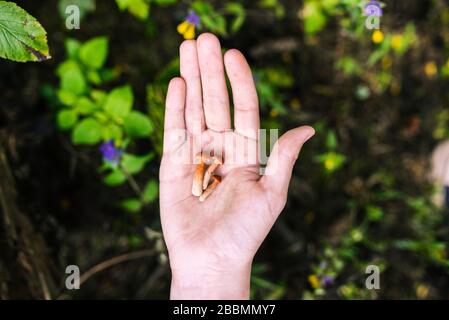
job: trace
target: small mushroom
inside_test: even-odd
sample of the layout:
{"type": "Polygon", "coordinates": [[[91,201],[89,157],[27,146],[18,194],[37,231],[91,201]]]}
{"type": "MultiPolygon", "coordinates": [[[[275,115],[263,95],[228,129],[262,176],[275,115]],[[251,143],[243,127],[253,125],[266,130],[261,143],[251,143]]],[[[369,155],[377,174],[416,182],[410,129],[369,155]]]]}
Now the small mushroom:
{"type": "Polygon", "coordinates": [[[199,201],[203,202],[213,191],[218,185],[221,181],[221,177],[216,175],[212,175],[211,179],[212,181],[208,187],[204,191],[199,198],[199,201]]]}
{"type": "Polygon", "coordinates": [[[202,194],[203,190],[202,185],[203,185],[203,181],[206,169],[206,163],[209,162],[210,164],[210,158],[207,154],[203,153],[197,153],[196,158],[199,163],[196,167],[194,174],[194,176],[192,186],[192,194],[195,196],[199,196],[202,194]]]}
{"type": "Polygon", "coordinates": [[[215,156],[211,158],[211,163],[207,169],[204,175],[203,183],[202,187],[204,191],[208,186],[211,178],[211,177],[218,166],[223,164],[221,158],[215,156]]]}

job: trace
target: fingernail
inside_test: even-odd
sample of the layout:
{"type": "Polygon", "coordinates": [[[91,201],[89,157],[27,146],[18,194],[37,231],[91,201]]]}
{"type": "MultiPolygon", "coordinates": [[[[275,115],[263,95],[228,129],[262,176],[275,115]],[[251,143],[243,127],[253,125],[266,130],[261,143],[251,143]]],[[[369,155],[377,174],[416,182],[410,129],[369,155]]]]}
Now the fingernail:
{"type": "Polygon", "coordinates": [[[315,130],[311,127],[310,126],[309,132],[305,135],[304,142],[304,143],[306,142],[315,135],[315,130]]]}

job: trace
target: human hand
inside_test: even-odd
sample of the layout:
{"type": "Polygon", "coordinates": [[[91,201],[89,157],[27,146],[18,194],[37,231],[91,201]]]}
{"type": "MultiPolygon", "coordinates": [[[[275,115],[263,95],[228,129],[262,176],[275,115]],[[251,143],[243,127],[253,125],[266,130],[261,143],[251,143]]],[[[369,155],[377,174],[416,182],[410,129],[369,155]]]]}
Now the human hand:
{"type": "Polygon", "coordinates": [[[224,66],[219,40],[212,34],[206,33],[199,36],[197,40],[185,40],[180,47],[180,65],[181,77],[172,79],[169,85],[166,102],[164,137],[164,152],[160,169],[160,204],[163,233],[167,245],[172,273],[171,299],[249,299],[249,280],[253,257],[285,205],[291,173],[301,147],[315,133],[312,127],[304,126],[288,131],[276,143],[268,162],[265,175],[260,176],[257,152],[257,148],[237,148],[238,143],[248,146],[257,145],[259,124],[258,99],[251,71],[243,55],[236,49],[228,50],[224,56],[224,66]],[[193,176],[196,166],[193,162],[194,155],[200,150],[214,150],[222,155],[224,163],[217,171],[223,180],[203,203],[191,193],[193,176]],[[234,128],[232,131],[229,101],[225,77],[225,68],[232,88],[234,111],[234,128]],[[256,161],[234,161],[243,153],[245,159],[256,159],[256,161]],[[194,144],[201,139],[199,145],[194,144]]]}

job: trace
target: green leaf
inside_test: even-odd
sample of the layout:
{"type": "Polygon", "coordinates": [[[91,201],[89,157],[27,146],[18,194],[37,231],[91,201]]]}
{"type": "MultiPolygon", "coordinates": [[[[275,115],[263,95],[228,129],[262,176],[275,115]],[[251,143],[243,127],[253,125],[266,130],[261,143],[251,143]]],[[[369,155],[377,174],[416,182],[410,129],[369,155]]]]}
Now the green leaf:
{"type": "Polygon", "coordinates": [[[47,41],[46,32],[38,21],[24,10],[12,2],[0,1],[0,57],[19,62],[34,61],[43,61],[50,58],[47,41]]]}
{"type": "Polygon", "coordinates": [[[58,90],[57,95],[58,98],[61,102],[62,103],[67,106],[71,106],[75,103],[78,98],[75,94],[69,91],[63,90],[58,90]]]}
{"type": "Polygon", "coordinates": [[[80,58],[84,65],[94,69],[98,69],[103,66],[106,60],[108,53],[108,41],[106,37],[97,37],[88,41],[81,46],[80,51],[80,58]]]}
{"type": "Polygon", "coordinates": [[[74,144],[86,144],[90,145],[98,143],[101,139],[102,133],[101,126],[95,119],[91,118],[87,118],[78,123],[74,130],[72,134],[72,140],[74,144]]]}
{"type": "Polygon", "coordinates": [[[113,186],[117,186],[123,184],[126,180],[126,176],[118,169],[116,169],[104,177],[103,181],[106,185],[113,186]]]}
{"type": "Polygon", "coordinates": [[[209,3],[201,1],[195,1],[191,6],[192,10],[194,10],[200,17],[201,23],[207,28],[212,31],[222,35],[226,35],[226,21],[223,15],[214,10],[213,6],[209,3]]]}
{"type": "Polygon", "coordinates": [[[149,3],[149,1],[141,0],[116,0],[116,2],[118,6],[121,11],[127,10],[133,15],[138,18],[142,20],[144,20],[148,18],[150,8],[149,3]]]}
{"type": "Polygon", "coordinates": [[[173,4],[177,2],[177,0],[153,0],[154,3],[158,5],[166,5],[173,4]]]}
{"type": "Polygon", "coordinates": [[[142,113],[137,111],[132,111],[129,115],[124,122],[124,128],[126,133],[132,137],[144,137],[149,136],[153,129],[153,125],[149,117],[142,113]]]}
{"type": "Polygon", "coordinates": [[[212,5],[203,1],[196,1],[192,3],[191,7],[197,14],[202,15],[208,15],[214,12],[212,5]]]}
{"type": "Polygon", "coordinates": [[[78,113],[84,115],[88,115],[90,114],[98,108],[96,104],[88,98],[86,97],[82,97],[78,99],[75,104],[75,108],[78,113]]]}
{"type": "Polygon", "coordinates": [[[78,95],[82,94],[86,91],[87,87],[86,81],[82,72],[78,67],[73,66],[69,68],[65,65],[64,72],[61,71],[61,83],[60,85],[62,90],[68,91],[74,93],[72,94],[78,95]]]}
{"type": "Polygon", "coordinates": [[[100,74],[96,71],[95,70],[91,70],[87,72],[87,78],[89,82],[95,85],[100,85],[102,81],[100,74]]]}
{"type": "Polygon", "coordinates": [[[221,35],[226,35],[226,22],[225,18],[221,15],[214,12],[213,14],[209,15],[200,15],[201,21],[204,25],[205,27],[209,29],[213,32],[215,32],[221,35]]]}
{"type": "Polygon", "coordinates": [[[130,86],[124,86],[113,89],[108,95],[104,107],[105,110],[108,114],[117,119],[123,119],[127,117],[130,112],[132,108],[134,98],[132,90],[130,86]]]}
{"type": "Polygon", "coordinates": [[[338,145],[338,141],[335,133],[331,130],[330,130],[327,135],[326,140],[326,147],[331,150],[335,150],[338,145]]]}
{"type": "Polygon", "coordinates": [[[138,156],[126,153],[123,154],[123,155],[121,164],[128,174],[134,174],[139,172],[143,169],[147,162],[149,162],[153,157],[152,153],[144,156],[138,156]]]}
{"type": "Polygon", "coordinates": [[[128,211],[132,213],[136,213],[140,211],[142,207],[142,204],[140,200],[136,198],[130,198],[122,201],[120,205],[121,205],[121,207],[128,211]]]}
{"type": "Polygon", "coordinates": [[[320,8],[320,3],[309,1],[307,1],[304,5],[302,12],[303,17],[304,21],[304,29],[306,34],[313,35],[318,32],[322,30],[327,22],[327,17],[323,12],[321,6],[320,8]]]}
{"type": "Polygon", "coordinates": [[[368,205],[366,209],[366,212],[369,220],[374,221],[378,221],[382,219],[384,215],[382,208],[375,206],[368,205]]]}
{"type": "Polygon", "coordinates": [[[65,44],[66,53],[69,58],[74,60],[78,59],[79,54],[79,50],[81,46],[81,44],[78,40],[69,38],[67,39],[66,39],[64,44],[65,44]]]}
{"type": "Polygon", "coordinates": [[[122,11],[126,10],[129,4],[130,0],[116,0],[117,6],[120,8],[118,9],[122,11]]]}
{"type": "Polygon", "coordinates": [[[136,17],[142,20],[144,20],[148,18],[150,8],[148,3],[143,0],[131,0],[129,5],[128,8],[129,12],[136,17]]]}
{"type": "Polygon", "coordinates": [[[108,140],[121,141],[123,136],[123,133],[122,128],[117,125],[113,124],[106,125],[108,126],[103,127],[102,136],[103,134],[103,140],[108,140]]]}
{"type": "Polygon", "coordinates": [[[146,184],[146,185],[143,192],[143,199],[146,203],[150,203],[157,199],[158,195],[159,185],[157,181],[153,179],[146,184]]]}
{"type": "Polygon", "coordinates": [[[95,89],[90,92],[90,95],[93,100],[94,100],[97,105],[101,107],[103,106],[105,102],[107,97],[107,93],[105,91],[99,90],[95,90],[95,89]]]}
{"type": "Polygon", "coordinates": [[[231,3],[227,3],[225,7],[225,11],[234,15],[235,17],[231,24],[231,31],[233,32],[237,32],[241,27],[245,20],[246,14],[245,15],[245,10],[241,3],[233,2],[231,3]]]}
{"type": "Polygon", "coordinates": [[[60,129],[65,130],[72,128],[75,124],[78,118],[77,114],[74,110],[70,109],[68,110],[62,110],[58,112],[57,117],[57,122],[60,129]]]}
{"type": "Polygon", "coordinates": [[[80,68],[77,62],[74,60],[68,59],[70,60],[65,60],[65,61],[58,65],[56,72],[56,73],[60,79],[61,78],[64,74],[66,72],[73,69],[79,69],[80,71],[80,68]]]}

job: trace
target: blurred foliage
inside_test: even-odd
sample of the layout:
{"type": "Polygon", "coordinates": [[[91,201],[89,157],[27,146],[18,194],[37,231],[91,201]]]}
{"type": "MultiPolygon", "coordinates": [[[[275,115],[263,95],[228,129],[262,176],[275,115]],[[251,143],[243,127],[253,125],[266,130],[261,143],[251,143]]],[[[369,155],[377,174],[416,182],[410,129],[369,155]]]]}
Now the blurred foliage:
{"type": "Polygon", "coordinates": [[[107,37],[97,37],[82,43],[70,38],[66,39],[65,44],[67,59],[58,66],[56,72],[60,80],[59,88],[54,89],[48,88],[50,101],[58,103],[57,123],[60,129],[65,131],[70,130],[73,144],[78,145],[96,145],[102,141],[104,146],[110,143],[111,151],[102,151],[104,159],[100,172],[105,172],[104,183],[110,186],[118,186],[128,181],[136,194],[138,198],[129,198],[122,201],[120,206],[131,212],[139,212],[144,205],[156,200],[158,185],[155,179],[149,180],[144,189],[140,188],[132,176],[142,171],[147,163],[153,159],[154,153],[150,153],[143,155],[134,155],[126,152],[126,148],[138,138],[148,138],[153,131],[153,123],[147,115],[139,111],[133,109],[134,97],[132,89],[128,84],[113,88],[110,92],[96,88],[117,79],[118,71],[104,67],[108,55],[109,46],[107,37]]]}
{"type": "MultiPolygon", "coordinates": [[[[116,298],[141,286],[152,288],[130,297],[167,297],[169,276],[154,271],[155,280],[151,284],[143,284],[152,270],[167,270],[164,248],[161,242],[157,203],[157,169],[162,150],[164,101],[169,79],[179,74],[178,46],[186,35],[178,26],[186,21],[192,24],[195,37],[200,32],[211,31],[220,35],[224,48],[236,47],[243,51],[252,65],[259,98],[262,128],[278,128],[282,131],[306,123],[315,127],[317,134],[304,148],[293,176],[287,206],[255,260],[251,282],[251,297],[266,299],[448,298],[449,294],[447,245],[449,236],[447,212],[432,201],[436,191],[428,177],[429,160],[432,149],[439,141],[449,138],[449,5],[445,0],[396,2],[383,0],[379,30],[367,30],[363,10],[368,0],[342,0],[179,1],[147,0],[85,1],[81,31],[61,31],[65,15],[60,8],[61,18],[44,14],[64,6],[62,1],[51,1],[40,7],[29,3],[23,6],[36,15],[49,32],[53,50],[59,54],[48,68],[58,78],[40,77],[38,83],[47,103],[46,112],[54,115],[54,122],[65,134],[63,139],[77,145],[71,153],[88,159],[86,166],[101,167],[98,178],[115,188],[97,187],[91,172],[77,167],[77,177],[105,198],[97,207],[104,209],[101,219],[114,225],[108,229],[114,251],[130,248],[157,247],[158,257],[151,266],[136,273],[123,268],[123,285],[106,296],[116,298]],[[119,162],[99,161],[97,146],[112,140],[114,148],[123,150],[119,162]],[[381,290],[366,290],[366,266],[372,264],[381,268],[381,290]],[[111,215],[117,208],[115,201],[131,215],[111,215]],[[190,11],[199,17],[198,25],[188,20],[190,11]]],[[[98,260],[97,253],[108,254],[96,241],[101,235],[89,233],[96,245],[80,247],[72,257],[88,265],[98,260]],[[93,256],[86,253],[93,248],[93,256]]],[[[102,277],[87,291],[76,294],[82,297],[98,297],[102,277]]],[[[98,200],[83,192],[80,199],[98,200]]],[[[36,198],[33,208],[45,205],[36,198]]],[[[70,247],[73,240],[65,239],[64,245],[70,247]]],[[[64,232],[75,233],[69,224],[64,232]]],[[[58,252],[62,264],[68,259],[58,252]]]]}

